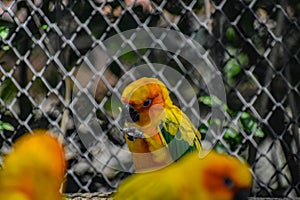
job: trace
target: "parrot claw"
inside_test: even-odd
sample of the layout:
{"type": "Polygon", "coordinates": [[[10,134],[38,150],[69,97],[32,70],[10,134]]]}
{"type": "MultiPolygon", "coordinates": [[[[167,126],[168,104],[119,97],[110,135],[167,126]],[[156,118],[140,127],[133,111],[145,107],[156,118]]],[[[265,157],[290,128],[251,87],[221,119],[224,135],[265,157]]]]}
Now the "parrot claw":
{"type": "Polygon", "coordinates": [[[143,137],[143,132],[139,131],[137,128],[133,127],[127,127],[129,128],[124,128],[123,127],[122,132],[128,135],[128,139],[131,141],[133,141],[137,138],[143,138],[144,136],[143,137]]]}

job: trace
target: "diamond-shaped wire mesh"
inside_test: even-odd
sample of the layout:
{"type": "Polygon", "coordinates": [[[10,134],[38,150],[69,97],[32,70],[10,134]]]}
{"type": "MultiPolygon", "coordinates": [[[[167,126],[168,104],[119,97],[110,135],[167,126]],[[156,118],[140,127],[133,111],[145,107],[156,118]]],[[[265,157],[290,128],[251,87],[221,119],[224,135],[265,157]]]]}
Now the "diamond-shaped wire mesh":
{"type": "MultiPolygon", "coordinates": [[[[46,128],[64,136],[67,149],[68,166],[66,193],[104,192],[115,190],[119,183],[133,171],[130,155],[122,150],[127,148],[123,135],[120,131],[118,109],[121,105],[118,100],[125,85],[124,75],[136,67],[142,65],[148,66],[149,74],[162,77],[170,90],[174,102],[179,105],[197,125],[203,136],[215,141],[215,148],[233,155],[244,157],[251,164],[254,180],[251,196],[280,197],[300,197],[300,140],[299,136],[300,100],[300,3],[295,0],[286,1],[230,0],[119,0],[115,1],[93,0],[34,0],[2,0],[0,4],[0,103],[0,129],[1,155],[7,153],[13,142],[21,135],[36,128],[46,128]],[[169,33],[158,37],[147,27],[159,27],[183,33],[203,46],[205,52],[200,52],[210,56],[221,73],[227,97],[224,126],[220,135],[206,135],[207,127],[212,124],[210,106],[206,102],[210,94],[202,77],[180,54],[186,50],[183,46],[176,52],[169,52],[164,43],[169,33]],[[147,30],[147,38],[153,40],[148,48],[137,49],[135,41],[138,33],[138,27],[147,30]],[[167,78],[170,73],[166,67],[157,68],[153,63],[169,66],[183,77],[175,82],[169,82],[167,78]],[[3,123],[9,123],[14,127],[14,131],[4,130],[3,123]],[[116,34],[121,41],[104,42],[116,34]],[[132,35],[123,35],[123,31],[135,29],[132,35]],[[184,80],[188,80],[192,90],[186,90],[184,80]],[[191,91],[196,93],[197,98],[188,98],[191,91]],[[200,107],[200,113],[194,109],[194,104],[200,107]],[[111,51],[108,55],[102,52],[111,51]]],[[[132,80],[139,78],[131,74],[128,79],[132,80]]],[[[180,39],[173,44],[179,45],[180,39]]],[[[191,52],[199,50],[190,49],[191,52]]]]}

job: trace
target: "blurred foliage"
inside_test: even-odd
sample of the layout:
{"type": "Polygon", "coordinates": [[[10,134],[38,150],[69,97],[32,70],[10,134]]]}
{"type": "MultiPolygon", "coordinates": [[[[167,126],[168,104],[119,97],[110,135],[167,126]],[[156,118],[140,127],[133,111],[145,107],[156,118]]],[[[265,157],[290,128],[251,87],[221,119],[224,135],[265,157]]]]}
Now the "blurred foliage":
{"type": "Polygon", "coordinates": [[[0,26],[0,36],[1,40],[4,40],[7,36],[9,32],[9,28],[5,26],[0,26]]]}
{"type": "MultiPolygon", "coordinates": [[[[2,40],[6,39],[7,35],[8,37],[9,31],[9,27],[2,25],[0,25],[0,39],[2,40]]],[[[3,51],[7,51],[9,48],[9,46],[7,45],[1,44],[1,48],[3,51]]]]}
{"type": "Polygon", "coordinates": [[[16,97],[18,92],[18,88],[14,85],[13,81],[9,78],[7,78],[1,83],[0,88],[0,97],[5,103],[9,105],[16,97]]]}
{"type": "MultiPolygon", "coordinates": [[[[209,119],[207,124],[211,125],[215,124],[215,125],[224,127],[224,131],[222,137],[226,143],[226,145],[220,141],[217,142],[215,148],[217,150],[220,152],[224,152],[229,150],[234,151],[239,150],[240,152],[246,149],[245,143],[246,139],[243,133],[244,133],[248,136],[252,135],[255,137],[264,138],[265,134],[259,126],[257,121],[251,116],[249,111],[233,111],[229,108],[227,104],[221,102],[217,97],[213,96],[201,96],[198,100],[205,105],[211,108],[211,107],[216,106],[226,113],[230,118],[226,118],[221,123],[220,119],[209,119]]],[[[200,127],[200,132],[205,135],[206,135],[209,128],[205,125],[203,123],[200,127]]]]}
{"type": "Polygon", "coordinates": [[[6,130],[9,131],[14,131],[14,127],[9,123],[7,122],[3,122],[1,119],[0,121],[0,131],[6,130]]]}
{"type": "Polygon", "coordinates": [[[228,48],[229,54],[230,55],[226,54],[225,58],[227,61],[223,69],[226,81],[228,82],[230,86],[234,86],[236,82],[236,77],[241,73],[243,66],[247,66],[249,62],[248,57],[246,54],[239,52],[239,50],[235,48],[231,47],[228,48]]]}

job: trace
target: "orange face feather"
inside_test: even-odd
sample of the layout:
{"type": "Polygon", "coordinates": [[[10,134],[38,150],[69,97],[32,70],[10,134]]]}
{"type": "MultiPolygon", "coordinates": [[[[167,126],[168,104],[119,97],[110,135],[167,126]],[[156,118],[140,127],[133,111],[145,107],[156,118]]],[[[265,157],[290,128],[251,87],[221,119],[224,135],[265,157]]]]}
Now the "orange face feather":
{"type": "Polygon", "coordinates": [[[131,105],[139,114],[139,119],[133,123],[135,126],[142,131],[146,132],[151,129],[156,128],[163,117],[165,107],[172,104],[168,92],[167,88],[165,87],[163,83],[154,78],[142,78],[127,86],[123,92],[122,97],[122,102],[131,105]]]}

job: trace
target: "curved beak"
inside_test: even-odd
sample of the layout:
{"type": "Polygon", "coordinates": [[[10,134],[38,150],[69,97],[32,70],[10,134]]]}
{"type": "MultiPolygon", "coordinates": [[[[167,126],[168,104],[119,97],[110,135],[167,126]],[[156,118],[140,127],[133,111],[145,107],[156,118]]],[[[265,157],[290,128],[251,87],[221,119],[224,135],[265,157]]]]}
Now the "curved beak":
{"type": "Polygon", "coordinates": [[[132,123],[138,121],[140,117],[139,113],[133,106],[129,104],[125,104],[121,112],[120,121],[120,125],[123,127],[122,132],[128,135],[128,139],[134,142],[135,138],[141,138],[143,137],[143,133],[141,131],[137,130],[137,128],[133,126],[129,127],[126,126],[126,123],[132,123]]]}
{"type": "Polygon", "coordinates": [[[121,118],[122,122],[124,120],[123,126],[125,123],[126,122],[136,122],[138,121],[140,117],[139,113],[133,106],[129,104],[125,104],[122,110],[121,114],[121,118]]]}

